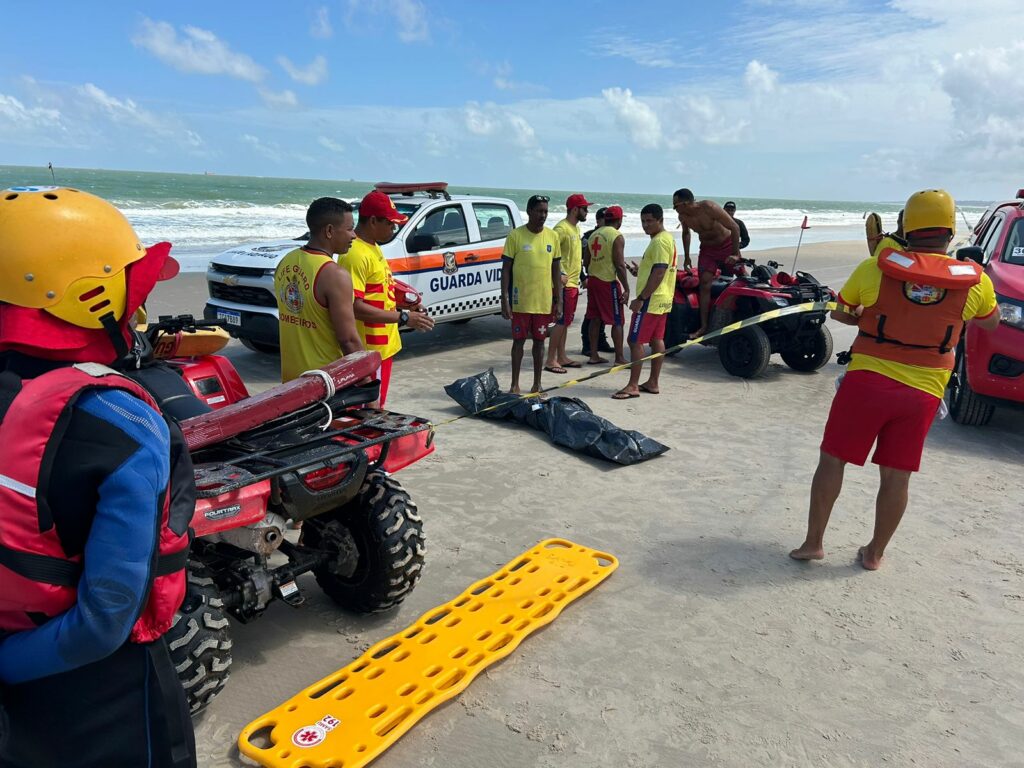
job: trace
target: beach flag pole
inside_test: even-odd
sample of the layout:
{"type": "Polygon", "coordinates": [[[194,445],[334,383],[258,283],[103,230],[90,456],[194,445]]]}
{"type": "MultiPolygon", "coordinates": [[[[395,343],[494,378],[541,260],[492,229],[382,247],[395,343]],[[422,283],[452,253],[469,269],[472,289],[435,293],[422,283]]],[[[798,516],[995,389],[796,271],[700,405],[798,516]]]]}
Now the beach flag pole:
{"type": "Polygon", "coordinates": [[[796,266],[800,247],[802,240],[803,231],[810,228],[808,224],[808,217],[805,215],[802,222],[798,239],[792,272],[795,277],[796,273],[796,266]]]}

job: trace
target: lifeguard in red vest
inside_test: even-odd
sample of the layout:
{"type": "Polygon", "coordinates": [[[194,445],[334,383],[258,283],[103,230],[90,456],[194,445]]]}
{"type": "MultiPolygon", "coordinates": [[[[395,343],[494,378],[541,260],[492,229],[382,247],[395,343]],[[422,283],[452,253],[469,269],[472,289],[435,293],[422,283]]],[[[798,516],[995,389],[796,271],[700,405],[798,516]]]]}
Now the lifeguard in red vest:
{"type": "Polygon", "coordinates": [[[166,422],[145,390],[113,369],[133,356],[134,337],[128,325],[170,260],[167,242],[145,249],[125,217],[109,203],[79,190],[54,187],[15,187],[0,193],[0,691],[8,730],[0,751],[3,766],[195,766],[194,738],[184,698],[163,639],[184,597],[189,523],[194,506],[191,465],[176,427],[166,422]]]}
{"type": "Polygon", "coordinates": [[[831,313],[834,320],[859,327],[848,370],[833,401],[812,486],[807,536],[803,544],[789,554],[798,561],[824,558],[823,539],[829,517],[840,492],[846,463],[863,465],[873,445],[877,445],[872,460],[880,469],[880,481],[873,538],[857,552],[864,569],[876,570],[906,508],[910,475],[919,469],[924,443],[941,401],[953,367],[955,349],[967,321],[991,331],[1000,323],[993,285],[978,265],[953,259],[945,255],[955,231],[955,201],[946,191],[934,189],[917,192],[908,199],[902,218],[908,248],[885,247],[857,267],[839,294],[840,310],[831,313]]]}

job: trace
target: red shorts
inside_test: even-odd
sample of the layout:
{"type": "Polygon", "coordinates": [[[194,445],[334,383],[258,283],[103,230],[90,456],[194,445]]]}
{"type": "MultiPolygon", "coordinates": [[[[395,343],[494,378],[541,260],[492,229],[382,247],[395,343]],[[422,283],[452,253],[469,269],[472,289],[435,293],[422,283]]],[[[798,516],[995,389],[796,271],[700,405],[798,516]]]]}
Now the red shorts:
{"type": "Polygon", "coordinates": [[[579,289],[576,287],[563,287],[563,312],[561,317],[557,321],[557,325],[570,326],[574,319],[577,307],[579,295],[579,289]]]}
{"type": "Polygon", "coordinates": [[[535,340],[543,340],[547,337],[548,327],[552,319],[551,314],[544,314],[522,313],[513,312],[511,317],[513,340],[524,340],[528,338],[535,340]]]}
{"type": "Polygon", "coordinates": [[[383,408],[386,400],[392,371],[392,365],[393,357],[382,361],[381,365],[375,373],[373,378],[380,382],[380,393],[378,403],[378,407],[383,408]]]}
{"type": "Polygon", "coordinates": [[[872,371],[850,371],[845,375],[832,404],[821,447],[823,451],[846,462],[863,465],[873,444],[878,441],[872,460],[877,465],[905,471],[918,471],[926,437],[941,402],[934,396],[872,371]]]}
{"type": "Polygon", "coordinates": [[[653,341],[663,341],[667,318],[667,313],[657,314],[651,313],[642,308],[640,312],[633,312],[628,339],[629,344],[649,344],[653,341]]]}
{"type": "Polygon", "coordinates": [[[698,270],[700,273],[709,272],[713,273],[722,268],[729,257],[734,254],[732,241],[730,237],[722,243],[717,245],[706,244],[702,242],[700,246],[698,258],[698,270]]]}
{"type": "Polygon", "coordinates": [[[597,319],[603,324],[611,326],[623,326],[623,312],[619,285],[617,281],[608,282],[589,275],[587,282],[588,300],[587,309],[585,317],[591,320],[597,319]]]}

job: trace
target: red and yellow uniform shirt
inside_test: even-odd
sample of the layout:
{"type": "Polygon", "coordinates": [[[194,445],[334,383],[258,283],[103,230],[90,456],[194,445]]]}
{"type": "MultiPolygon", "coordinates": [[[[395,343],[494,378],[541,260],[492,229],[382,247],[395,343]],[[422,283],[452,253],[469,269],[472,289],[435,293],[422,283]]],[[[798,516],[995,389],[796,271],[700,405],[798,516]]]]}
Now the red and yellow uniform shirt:
{"type": "MultiPolygon", "coordinates": [[[[355,298],[361,299],[369,305],[391,311],[396,310],[395,287],[392,273],[379,245],[369,243],[357,238],[353,242],[348,253],[339,256],[339,264],[349,271],[352,279],[355,298]]],[[[383,361],[393,356],[402,348],[397,323],[373,323],[357,320],[357,328],[366,350],[378,351],[383,361]]]]}
{"type": "Polygon", "coordinates": [[[323,366],[343,357],[330,317],[328,308],[317,300],[314,293],[316,279],[322,269],[334,260],[328,255],[299,248],[288,253],[277,266],[274,281],[279,317],[281,376],[282,382],[292,381],[306,371],[323,366]]]}
{"type": "Polygon", "coordinates": [[[622,236],[617,228],[609,226],[603,226],[593,232],[588,241],[588,246],[591,252],[588,274],[606,282],[614,282],[617,278],[613,256],[614,242],[622,236]]]}

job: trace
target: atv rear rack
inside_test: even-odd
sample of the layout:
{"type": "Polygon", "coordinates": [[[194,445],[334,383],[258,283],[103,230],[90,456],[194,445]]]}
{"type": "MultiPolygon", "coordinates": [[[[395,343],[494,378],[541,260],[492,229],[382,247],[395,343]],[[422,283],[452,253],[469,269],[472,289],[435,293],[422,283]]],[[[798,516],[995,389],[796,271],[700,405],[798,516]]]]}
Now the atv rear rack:
{"type": "Polygon", "coordinates": [[[308,472],[324,468],[333,468],[348,462],[347,457],[378,445],[383,446],[374,464],[382,464],[386,458],[389,443],[402,437],[429,430],[430,423],[422,418],[372,409],[347,412],[322,431],[315,427],[296,429],[293,421],[289,426],[270,430],[255,430],[218,444],[210,452],[216,454],[216,461],[197,463],[195,467],[197,498],[209,498],[232,492],[260,481],[299,471],[308,472]]]}

